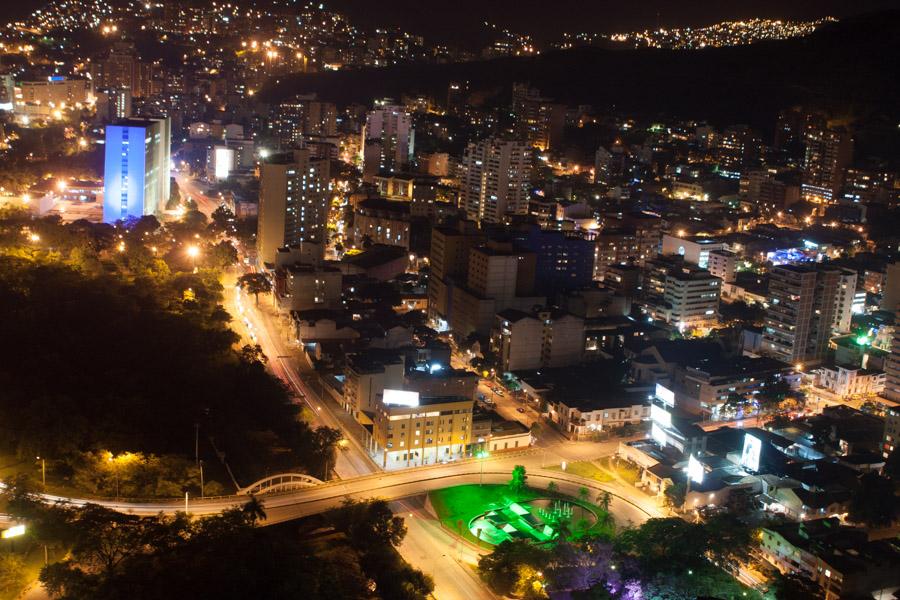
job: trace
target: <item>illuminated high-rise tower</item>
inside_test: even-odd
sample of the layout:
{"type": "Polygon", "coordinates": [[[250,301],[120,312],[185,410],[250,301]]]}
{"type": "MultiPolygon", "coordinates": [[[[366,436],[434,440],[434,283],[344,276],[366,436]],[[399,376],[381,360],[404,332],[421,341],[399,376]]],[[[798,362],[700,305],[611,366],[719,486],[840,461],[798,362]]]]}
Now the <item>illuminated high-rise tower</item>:
{"type": "Polygon", "coordinates": [[[170,171],[171,143],[170,122],[168,118],[124,120],[106,127],[105,147],[104,194],[103,221],[111,224],[118,220],[155,214],[164,208],[170,194],[170,171]]]}

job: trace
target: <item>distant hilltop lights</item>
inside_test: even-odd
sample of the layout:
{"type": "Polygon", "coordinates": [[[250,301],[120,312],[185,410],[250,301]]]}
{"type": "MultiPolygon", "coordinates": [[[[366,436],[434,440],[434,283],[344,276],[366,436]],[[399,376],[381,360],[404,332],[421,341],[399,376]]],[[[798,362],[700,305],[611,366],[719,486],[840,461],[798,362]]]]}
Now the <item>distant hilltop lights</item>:
{"type": "Polygon", "coordinates": [[[728,21],[701,28],[660,28],[635,32],[607,34],[588,33],[564,34],[562,42],[555,45],[559,48],[567,48],[609,41],[619,44],[627,44],[637,48],[648,47],[652,48],[686,50],[745,45],[767,40],[776,40],[807,36],[826,23],[837,22],[836,18],[828,16],[814,21],[788,21],[764,19],[752,19],[740,21],[728,21]]]}

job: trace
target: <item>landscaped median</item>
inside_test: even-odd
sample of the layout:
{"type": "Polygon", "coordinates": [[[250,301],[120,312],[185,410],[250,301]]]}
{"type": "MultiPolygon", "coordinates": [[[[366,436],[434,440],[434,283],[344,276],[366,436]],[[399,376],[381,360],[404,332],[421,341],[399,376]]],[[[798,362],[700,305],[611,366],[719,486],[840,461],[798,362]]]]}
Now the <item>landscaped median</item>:
{"type": "Polygon", "coordinates": [[[585,488],[584,497],[579,499],[559,493],[554,486],[543,490],[528,486],[515,491],[506,485],[483,485],[472,484],[449,487],[428,493],[428,501],[443,526],[469,542],[487,549],[507,539],[526,539],[535,543],[542,543],[561,537],[574,539],[584,535],[611,532],[614,526],[606,510],[590,501],[590,492],[585,488]]]}

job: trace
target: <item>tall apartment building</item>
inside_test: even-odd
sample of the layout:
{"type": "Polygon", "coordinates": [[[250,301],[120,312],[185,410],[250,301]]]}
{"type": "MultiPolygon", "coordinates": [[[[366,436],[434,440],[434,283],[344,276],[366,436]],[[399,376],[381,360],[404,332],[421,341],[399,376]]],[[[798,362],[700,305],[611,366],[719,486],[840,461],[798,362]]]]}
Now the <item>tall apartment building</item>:
{"type": "Polygon", "coordinates": [[[763,335],[762,352],[790,364],[811,362],[821,360],[825,356],[835,320],[836,298],[841,284],[842,270],[819,266],[781,265],[773,268],[770,273],[769,292],[769,307],[767,308],[763,335]]]}
{"type": "Polygon", "coordinates": [[[721,294],[722,280],[712,275],[707,270],[686,262],[680,257],[659,256],[645,262],[642,277],[642,289],[643,303],[651,317],[671,324],[681,330],[712,326],[718,321],[718,308],[721,294]]]}
{"type": "Polygon", "coordinates": [[[747,168],[760,160],[761,140],[747,125],[736,125],[726,129],[718,140],[718,161],[722,171],[733,176],[738,176],[747,168]]]}
{"type": "Polygon", "coordinates": [[[564,367],[578,364],[584,355],[585,341],[585,326],[584,319],[563,311],[543,309],[530,313],[515,309],[508,309],[498,313],[492,333],[492,345],[499,358],[500,368],[505,372],[509,371],[539,369],[543,367],[564,367]]]}
{"type": "Polygon", "coordinates": [[[288,153],[273,155],[260,165],[260,194],[257,243],[257,259],[259,264],[274,262],[277,249],[282,247],[297,245],[303,242],[314,242],[324,249],[328,208],[330,200],[329,160],[312,158],[309,149],[298,149],[288,153]]]}
{"type": "Polygon", "coordinates": [[[503,140],[496,138],[490,138],[481,141],[469,143],[464,153],[460,169],[460,207],[466,211],[468,218],[476,221],[490,223],[504,223],[509,216],[527,214],[528,210],[530,169],[530,149],[525,142],[503,140]]]}
{"type": "Polygon", "coordinates": [[[171,126],[168,118],[156,119],[136,119],[123,121],[105,128],[105,152],[103,220],[107,223],[114,223],[118,220],[155,214],[165,207],[170,195],[171,126]]]}
{"type": "Polygon", "coordinates": [[[555,230],[545,230],[536,225],[518,227],[512,232],[513,242],[516,248],[529,251],[536,256],[535,275],[535,288],[538,293],[546,294],[563,292],[584,287],[591,283],[594,267],[594,242],[574,232],[566,233],[555,230]]]}
{"type": "Polygon", "coordinates": [[[547,150],[557,147],[561,141],[565,125],[566,106],[541,97],[539,91],[525,84],[513,84],[513,94],[512,108],[516,123],[516,136],[526,141],[529,146],[543,150],[547,150]]]}
{"type": "Polygon", "coordinates": [[[842,268],[840,274],[840,280],[835,296],[835,306],[834,319],[832,327],[834,332],[843,333],[849,333],[851,330],[852,310],[856,297],[858,276],[857,272],[851,269],[842,268]]]}
{"type": "Polygon", "coordinates": [[[851,134],[844,129],[830,128],[822,120],[808,125],[804,135],[805,148],[802,169],[801,195],[803,200],[818,203],[830,203],[837,200],[842,189],[845,170],[852,160],[853,148],[853,140],[851,134]]]}
{"type": "MultiPolygon", "coordinates": [[[[883,394],[886,398],[895,402],[900,402],[900,327],[895,327],[892,341],[891,352],[885,363],[885,371],[886,375],[885,388],[883,394]]],[[[900,409],[895,408],[894,411],[900,416],[900,409]]],[[[900,312],[899,310],[896,317],[900,318],[900,312]]]]}
{"type": "Polygon", "coordinates": [[[402,106],[392,104],[390,100],[376,101],[375,109],[368,113],[361,141],[363,152],[363,180],[371,183],[377,174],[382,172],[393,173],[402,172],[411,161],[414,153],[414,132],[411,115],[402,106]]]}
{"type": "Polygon", "coordinates": [[[431,270],[428,287],[429,302],[428,307],[428,316],[441,329],[447,329],[452,302],[452,288],[456,285],[464,285],[468,280],[469,257],[471,249],[483,243],[487,237],[472,221],[461,221],[454,226],[439,226],[432,229],[430,258],[431,270]]]}
{"type": "Polygon", "coordinates": [[[337,132],[336,118],[337,110],[333,103],[318,101],[313,93],[308,95],[299,95],[274,107],[270,123],[271,132],[279,141],[284,148],[299,146],[305,135],[326,136],[335,136],[337,132]]]}
{"type": "Polygon", "coordinates": [[[133,97],[138,98],[150,95],[152,91],[153,67],[151,63],[142,62],[138,57],[134,45],[126,42],[120,42],[115,44],[106,57],[92,61],[90,65],[90,74],[95,85],[99,87],[107,87],[126,88],[130,89],[133,97]]]}
{"type": "Polygon", "coordinates": [[[611,227],[603,229],[595,236],[594,280],[605,281],[609,267],[616,265],[635,263],[639,254],[639,247],[634,230],[627,228],[618,228],[611,227]]]}

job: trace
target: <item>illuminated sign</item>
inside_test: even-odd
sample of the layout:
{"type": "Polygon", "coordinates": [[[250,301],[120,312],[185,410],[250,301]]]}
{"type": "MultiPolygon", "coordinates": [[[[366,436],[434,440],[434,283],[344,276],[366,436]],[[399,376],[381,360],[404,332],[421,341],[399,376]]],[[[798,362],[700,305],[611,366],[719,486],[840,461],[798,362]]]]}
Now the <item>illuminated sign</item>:
{"type": "Polygon", "coordinates": [[[756,472],[759,470],[760,457],[762,448],[762,443],[760,439],[748,433],[745,433],[744,442],[740,465],[751,471],[756,472]]]}
{"type": "Polygon", "coordinates": [[[655,422],[651,426],[651,438],[655,441],[661,446],[665,446],[666,444],[667,437],[664,430],[655,422]]]}
{"type": "Polygon", "coordinates": [[[705,471],[701,462],[692,454],[689,458],[687,469],[687,474],[690,480],[696,483],[702,483],[704,478],[705,471]]]}
{"type": "Polygon", "coordinates": [[[215,159],[215,179],[226,179],[233,168],[234,151],[232,149],[221,147],[217,147],[215,150],[214,161],[215,159]]]}
{"type": "Polygon", "coordinates": [[[673,407],[675,404],[675,399],[674,392],[668,389],[660,384],[656,384],[655,394],[657,398],[658,398],[668,405],[673,407]]]}
{"type": "Polygon", "coordinates": [[[651,420],[662,427],[667,428],[671,427],[671,414],[663,407],[653,404],[650,412],[651,420]]]}
{"type": "Polygon", "coordinates": [[[385,389],[383,396],[383,403],[387,406],[396,406],[415,407],[419,406],[419,392],[385,389]]]}

